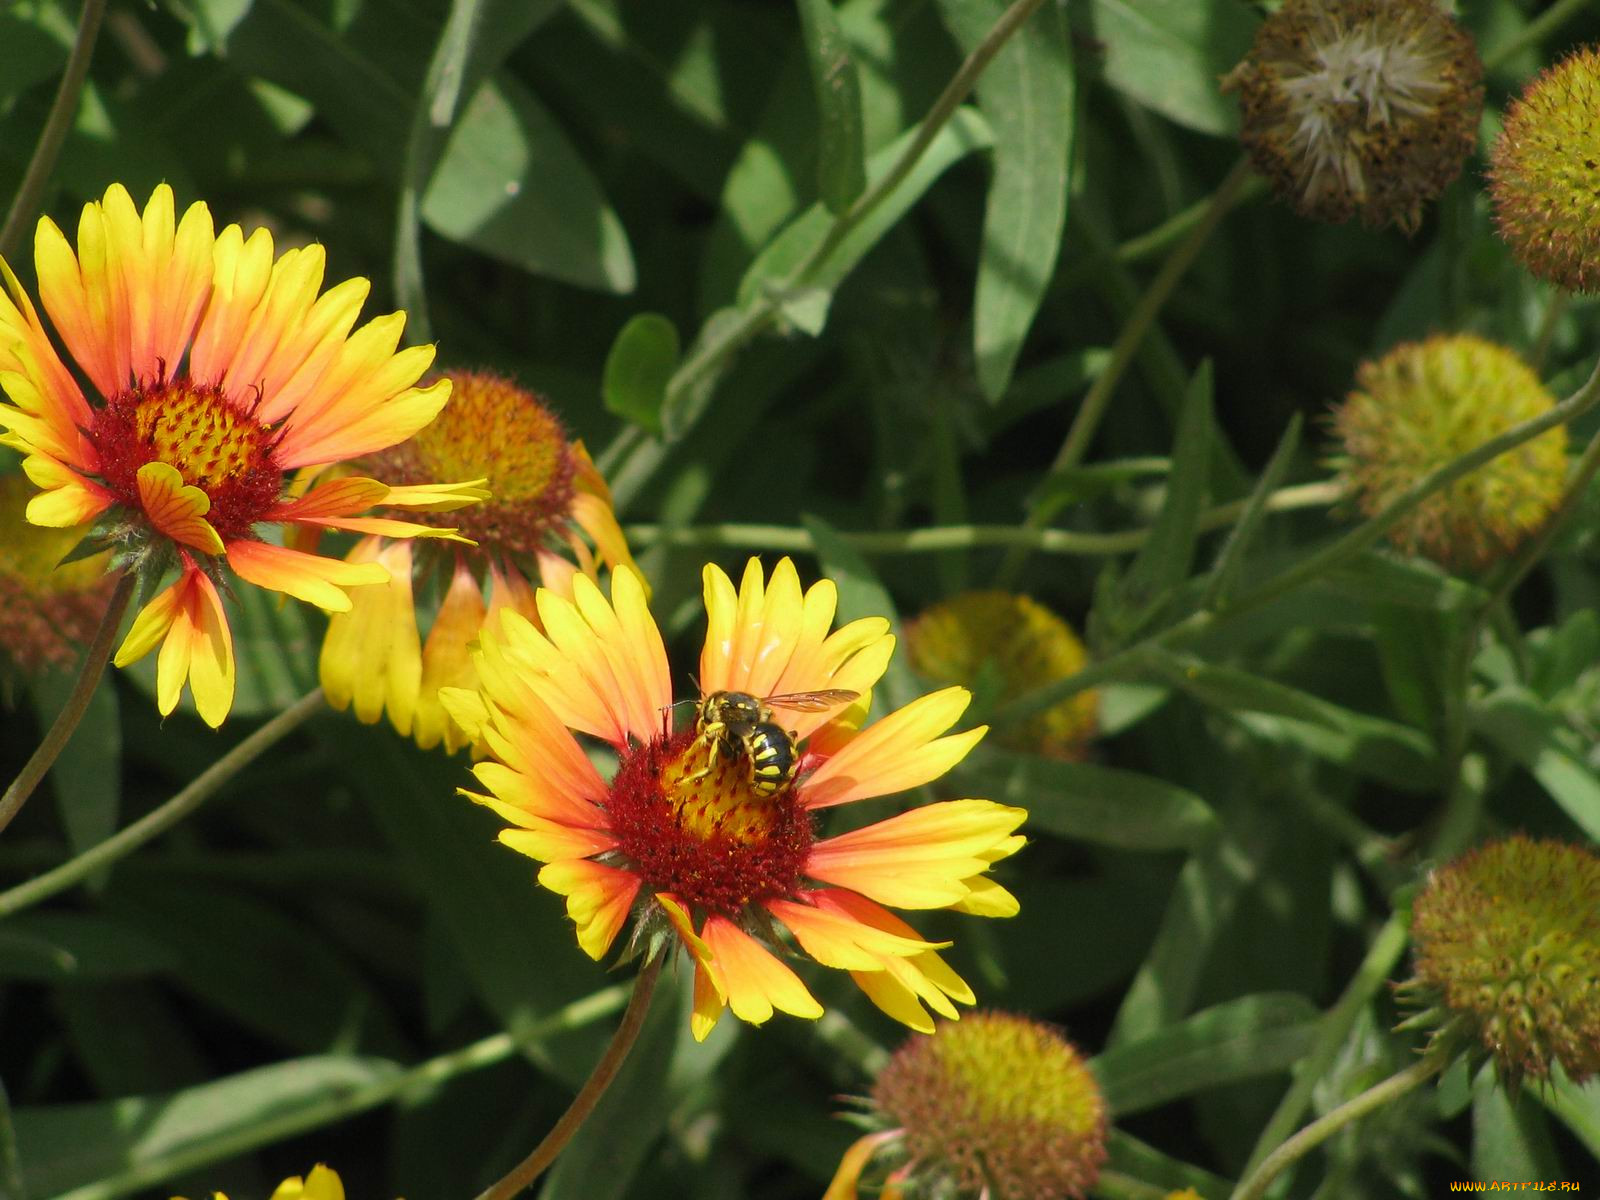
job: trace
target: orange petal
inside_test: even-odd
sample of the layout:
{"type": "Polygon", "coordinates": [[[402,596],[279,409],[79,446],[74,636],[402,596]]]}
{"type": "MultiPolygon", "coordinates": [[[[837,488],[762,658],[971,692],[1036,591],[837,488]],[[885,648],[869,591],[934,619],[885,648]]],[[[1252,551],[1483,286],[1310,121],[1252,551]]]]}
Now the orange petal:
{"type": "Polygon", "coordinates": [[[200,717],[210,726],[219,727],[231,707],[235,682],[235,668],[231,636],[218,593],[208,577],[198,570],[188,566],[177,581],[157,596],[138,614],[113,661],[119,668],[139,659],[160,643],[157,677],[158,709],[164,717],[173,711],[186,681],[190,685],[200,717]]]}
{"type": "Polygon", "coordinates": [[[843,1154],[838,1168],[821,1200],[858,1200],[857,1186],[861,1173],[881,1146],[901,1136],[902,1131],[897,1129],[871,1133],[857,1140],[843,1154]]]}
{"type": "Polygon", "coordinates": [[[202,489],[185,484],[178,470],[163,462],[150,462],[139,468],[136,477],[142,511],[155,529],[179,544],[191,547],[211,555],[222,554],[224,549],[222,539],[204,516],[210,509],[210,499],[202,489]]]}
{"type": "Polygon", "coordinates": [[[970,692],[955,686],[921,697],[867,727],[841,750],[824,761],[806,781],[802,793],[804,804],[815,809],[907,790],[938,778],[966,756],[987,730],[987,726],[945,737],[937,736],[956,722],[971,701],[970,692]]]}
{"type": "Polygon", "coordinates": [[[902,908],[928,908],[955,905],[972,892],[964,881],[989,869],[992,851],[1012,852],[1022,844],[1011,832],[1027,818],[1026,810],[971,798],[928,805],[815,844],[810,851],[805,870],[809,877],[853,890],[880,902],[902,908]]]}
{"type": "Polygon", "coordinates": [[[241,579],[267,589],[282,592],[332,612],[349,611],[352,601],[344,589],[358,586],[387,583],[390,577],[387,569],[378,562],[354,563],[301,552],[258,541],[240,540],[227,544],[228,562],[241,579]]]}
{"type": "Polygon", "coordinates": [[[412,552],[409,542],[385,543],[374,537],[359,541],[346,558],[351,563],[377,562],[390,573],[387,585],[355,588],[348,611],[331,613],[319,660],[319,675],[328,703],[338,710],[353,706],[359,720],[375,724],[387,708],[392,726],[403,736],[410,735],[421,682],[421,647],[416,624],[412,586],[412,552]]]}
{"type": "Polygon", "coordinates": [[[443,687],[472,688],[478,683],[470,646],[476,642],[486,614],[479,583],[464,559],[458,558],[450,585],[437,613],[422,652],[422,673],[414,732],[415,739],[421,748],[429,749],[443,741],[447,752],[453,753],[467,742],[462,730],[449,719],[439,700],[439,689],[443,687]]]}
{"type": "Polygon", "coordinates": [[[707,918],[701,935],[710,952],[727,994],[727,1003],[737,1018],[758,1025],[769,1019],[775,1009],[803,1018],[814,1019],[822,1015],[822,1007],[790,969],[727,918],[714,914],[707,918]]]}
{"type": "Polygon", "coordinates": [[[915,956],[924,952],[948,946],[953,943],[931,943],[916,937],[905,937],[862,922],[844,912],[791,901],[771,900],[764,906],[791,931],[802,948],[822,965],[837,969],[868,971],[883,969],[887,958],[915,956]]]}
{"type": "Polygon", "coordinates": [[[549,863],[538,873],[541,885],[567,898],[567,913],[576,924],[579,947],[594,960],[602,958],[609,949],[625,921],[640,884],[639,878],[632,873],[582,859],[549,863]]]}

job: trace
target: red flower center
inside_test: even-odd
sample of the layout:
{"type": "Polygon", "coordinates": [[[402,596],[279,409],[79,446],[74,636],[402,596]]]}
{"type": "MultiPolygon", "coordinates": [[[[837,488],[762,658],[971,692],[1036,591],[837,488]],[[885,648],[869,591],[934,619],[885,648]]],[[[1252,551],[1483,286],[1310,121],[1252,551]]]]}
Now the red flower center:
{"type": "Polygon", "coordinates": [[[206,518],[224,540],[246,536],[255,522],[263,519],[282,491],[283,471],[272,456],[276,434],[215,385],[199,385],[190,380],[161,380],[119,392],[95,416],[89,435],[99,454],[104,482],[130,507],[139,508],[138,470],[150,462],[163,462],[176,469],[186,484],[203,489],[212,504],[206,518]]]}
{"type": "Polygon", "coordinates": [[[731,759],[686,731],[627,752],[611,785],[608,807],[621,852],[652,891],[669,892],[687,905],[735,918],[748,904],[795,894],[813,838],[811,818],[792,787],[774,796],[760,796],[750,789],[748,767],[742,758],[731,759]]]}

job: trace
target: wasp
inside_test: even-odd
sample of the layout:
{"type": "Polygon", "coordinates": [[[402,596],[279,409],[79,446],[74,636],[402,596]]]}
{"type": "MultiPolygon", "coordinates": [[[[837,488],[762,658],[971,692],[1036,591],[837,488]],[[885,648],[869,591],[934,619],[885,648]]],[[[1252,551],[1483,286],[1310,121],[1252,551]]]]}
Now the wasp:
{"type": "Polygon", "coordinates": [[[800,762],[796,735],[774,721],[774,708],[817,713],[856,699],[859,693],[839,688],[761,697],[739,691],[714,691],[698,701],[695,747],[703,744],[706,756],[705,766],[685,778],[685,782],[703,777],[713,769],[719,753],[729,761],[745,763],[748,787],[755,795],[766,797],[776,796],[792,783],[800,762]]]}

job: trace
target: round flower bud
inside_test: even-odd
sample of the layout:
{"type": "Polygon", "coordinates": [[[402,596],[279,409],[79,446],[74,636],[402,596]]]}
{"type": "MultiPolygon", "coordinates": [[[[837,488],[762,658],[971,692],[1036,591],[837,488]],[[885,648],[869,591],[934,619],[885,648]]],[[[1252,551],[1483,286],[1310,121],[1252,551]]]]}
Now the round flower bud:
{"type": "MultiPolygon", "coordinates": [[[[1421,478],[1514,426],[1548,411],[1555,402],[1533,371],[1508,349],[1471,335],[1451,335],[1400,345],[1376,361],[1363,362],[1357,373],[1357,387],[1333,414],[1333,425],[1345,451],[1339,462],[1364,514],[1377,514],[1421,478]]],[[[1563,495],[1567,462],[1565,429],[1559,426],[1499,456],[1422,502],[1389,531],[1390,539],[1405,552],[1422,554],[1452,569],[1478,569],[1502,558],[1545,523],[1563,495]]]]}
{"type": "Polygon", "coordinates": [[[109,602],[115,583],[107,574],[107,553],[58,566],[88,532],[88,527],[58,528],[28,524],[23,514],[36,490],[21,476],[0,477],[0,660],[6,660],[26,677],[46,668],[69,668],[93,636],[109,602]]]}
{"type": "MultiPolygon", "coordinates": [[[[929,608],[908,624],[905,631],[910,659],[915,669],[930,681],[982,689],[986,669],[1006,697],[1018,695],[1079,672],[1086,665],[1085,647],[1065,620],[1027,596],[999,591],[964,592],[929,608]]],[[[1060,758],[1079,760],[1096,731],[1097,693],[1087,689],[993,735],[1002,746],[1060,758]]]]}
{"type": "Polygon", "coordinates": [[[978,1012],[958,1022],[940,1023],[931,1036],[913,1036],[894,1054],[877,1079],[871,1098],[875,1124],[884,1128],[861,1139],[847,1154],[824,1200],[854,1199],[858,1180],[870,1163],[887,1172],[884,1195],[924,1195],[966,1200],[1081,1200],[1094,1185],[1106,1156],[1107,1109],[1099,1087],[1077,1050],[1049,1025],[1005,1013],[978,1012]]]}
{"type": "Polygon", "coordinates": [[[1600,47],[1579,50],[1537,77],[1511,106],[1491,154],[1490,189],[1500,233],[1519,261],[1536,277],[1577,292],[1600,292],[1600,121],[1600,47]]]}
{"type": "Polygon", "coordinates": [[[1480,847],[1432,873],[1413,905],[1414,976],[1401,989],[1403,995],[1426,1009],[1407,1023],[1434,1027],[1436,1037],[1477,1046],[1494,1061],[1501,1078],[1511,1086],[1527,1075],[1543,1081],[1557,1061],[1578,1085],[1600,1071],[1600,856],[1589,848],[1519,835],[1480,847]]]}
{"type": "Polygon", "coordinates": [[[1223,90],[1238,92],[1242,113],[1241,138],[1255,165],[1303,216],[1339,223],[1357,215],[1370,227],[1397,225],[1408,233],[1417,229],[1423,208],[1453,180],[1473,148],[1482,104],[1482,66],[1471,38],[1433,0],[1287,0],[1279,11],[1263,20],[1247,58],[1223,80],[1223,90]]]}

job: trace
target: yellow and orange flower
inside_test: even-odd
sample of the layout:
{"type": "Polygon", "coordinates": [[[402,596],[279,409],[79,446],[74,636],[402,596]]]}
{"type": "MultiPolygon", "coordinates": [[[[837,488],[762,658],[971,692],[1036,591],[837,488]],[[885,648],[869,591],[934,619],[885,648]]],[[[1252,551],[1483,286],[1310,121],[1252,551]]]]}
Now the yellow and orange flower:
{"type": "Polygon", "coordinates": [[[449,397],[449,383],[413,387],[434,357],[431,345],[397,350],[405,314],[389,313],[351,331],[371,285],[358,277],[321,293],[326,255],[318,245],[289,250],[275,259],[271,233],[232,225],[215,234],[210,210],[197,201],[177,220],[171,188],[158,186],[141,212],[120,184],[81,212],[76,251],[48,217],[36,227],[35,256],[42,305],[70,359],[94,388],[85,396],[12,270],[0,261],[9,297],[0,294],[0,382],[11,403],[0,403],[0,442],[23,452],[25,473],[40,490],[26,513],[36,526],[66,527],[99,518],[126,564],[156,573],[175,560],[179,578],[142,608],[114,659],[122,667],[161,645],[157,689],[161,713],[171,713],[187,680],[202,718],[217,727],[231,708],[235,675],[232,642],[217,585],[225,565],[242,580],[337,611],[350,607],[348,588],[386,582],[389,572],[379,563],[346,563],[264,540],[262,526],[333,528],[394,537],[455,536],[449,531],[396,519],[359,516],[377,504],[434,510],[460,507],[482,497],[477,482],[392,488],[373,479],[346,477],[314,483],[321,468],[401,442],[432,420],[449,397]]]}
{"type": "Polygon", "coordinates": [[[665,713],[673,700],[667,657],[640,578],[627,566],[613,570],[610,602],[585,575],[574,578],[571,600],[544,588],[535,597],[542,629],[510,608],[481,638],[478,691],[444,690],[444,707],[492,756],[473,770],[488,794],[464,793],[512,823],[500,836],[505,844],[544,863],[538,880],[566,898],[582,950],[599,960],[635,914],[634,946],[674,934],[690,952],[696,967],[692,1032],[704,1039],[726,1008],[749,1023],[761,1024],[776,1010],[815,1019],[823,1008],[781,957],[789,940],[822,965],[847,970],[875,1005],[915,1030],[932,1031],[929,1009],[951,1019],[976,997],[930,943],[886,908],[951,909],[982,916],[1013,916],[1018,904],[987,872],[1025,842],[1014,832],[1027,813],[980,798],[930,804],[832,837],[817,837],[816,818],[825,809],[926,785],[961,761],[986,730],[947,734],[970,702],[959,686],[926,695],[863,727],[872,689],[887,667],[895,642],[886,619],[861,618],[832,631],[837,589],[825,579],[803,592],[793,563],[784,558],[768,578],[752,559],[738,588],[714,565],[703,571],[708,626],[697,682],[702,694],[728,690],[764,696],[835,689],[858,694],[841,710],[780,712],[800,748],[797,781],[769,796],[754,790],[748,763],[708,750],[693,730],[671,733],[665,713]],[[620,758],[609,782],[594,767],[573,733],[607,741],[620,758]]]}
{"type": "Polygon", "coordinates": [[[320,660],[321,682],[330,704],[370,724],[387,715],[394,728],[426,750],[441,743],[452,754],[467,740],[438,702],[440,687],[475,688],[477,680],[470,652],[484,626],[497,627],[500,607],[509,606],[537,623],[533,580],[571,598],[572,577],[580,571],[595,579],[600,561],[609,566],[633,563],[613,510],[610,492],[581,442],[569,441],[556,417],[539,397],[505,378],[485,372],[449,371],[442,376],[452,384],[451,402],[438,418],[411,438],[358,464],[386,480],[404,484],[465,473],[485,476],[492,498],[460,514],[459,528],[473,542],[414,552],[410,542],[376,535],[360,540],[347,557],[351,563],[379,562],[390,570],[390,584],[356,591],[351,609],[331,617],[320,660]],[[418,595],[436,581],[443,593],[424,640],[419,628],[418,595]]]}

